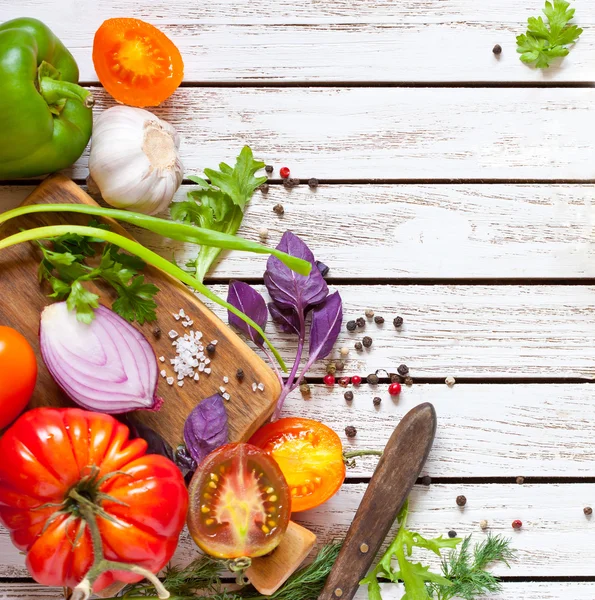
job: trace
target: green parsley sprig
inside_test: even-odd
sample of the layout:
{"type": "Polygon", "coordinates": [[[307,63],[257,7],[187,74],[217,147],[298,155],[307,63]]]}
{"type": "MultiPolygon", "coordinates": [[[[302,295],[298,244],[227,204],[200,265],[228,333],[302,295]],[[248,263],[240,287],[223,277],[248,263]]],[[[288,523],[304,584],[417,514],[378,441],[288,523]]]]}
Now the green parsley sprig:
{"type": "Polygon", "coordinates": [[[547,0],[543,11],[547,19],[547,23],[540,17],[529,17],[528,22],[528,28],[525,34],[517,36],[517,52],[521,54],[520,59],[527,64],[533,64],[538,68],[548,68],[554,59],[568,55],[569,51],[568,46],[577,42],[583,30],[577,26],[569,23],[574,17],[575,9],[569,9],[570,4],[565,0],[553,0],[553,4],[547,0]]]}

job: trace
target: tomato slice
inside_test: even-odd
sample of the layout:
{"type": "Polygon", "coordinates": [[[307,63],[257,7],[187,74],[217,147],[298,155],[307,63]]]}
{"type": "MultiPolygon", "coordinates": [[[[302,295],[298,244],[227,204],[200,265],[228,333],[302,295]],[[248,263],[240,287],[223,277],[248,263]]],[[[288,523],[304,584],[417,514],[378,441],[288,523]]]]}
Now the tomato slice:
{"type": "Polygon", "coordinates": [[[195,542],[203,551],[214,557],[228,559],[263,556],[276,548],[287,528],[290,516],[290,492],[279,466],[261,449],[248,444],[229,444],[212,452],[198,467],[189,486],[190,504],[188,527],[195,542]]]}
{"type": "Polygon", "coordinates": [[[118,101],[125,104],[138,107],[157,106],[172,94],[179,86],[183,78],[184,65],[180,52],[166,35],[151,24],[132,18],[113,18],[105,21],[96,32],[93,47],[93,61],[98,78],[107,91],[118,101]]]}
{"type": "Polygon", "coordinates": [[[318,421],[302,418],[283,418],[260,429],[249,442],[263,449],[277,462],[287,481],[291,492],[291,512],[299,512],[319,506],[333,496],[340,488],[345,478],[346,470],[343,459],[341,439],[333,430],[318,421]]]}

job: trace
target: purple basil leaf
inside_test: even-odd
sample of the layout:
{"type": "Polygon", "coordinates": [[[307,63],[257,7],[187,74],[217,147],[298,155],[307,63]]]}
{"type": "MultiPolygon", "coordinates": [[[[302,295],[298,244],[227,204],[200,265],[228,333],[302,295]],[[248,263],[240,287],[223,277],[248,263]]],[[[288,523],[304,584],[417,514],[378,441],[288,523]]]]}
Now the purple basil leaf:
{"type": "MultiPolygon", "coordinates": [[[[231,281],[229,287],[227,301],[248,316],[254,321],[264,330],[268,316],[266,302],[259,293],[246,283],[239,281],[231,281]]],[[[246,335],[258,346],[262,346],[264,341],[261,335],[236,315],[228,311],[228,320],[229,324],[234,326],[246,335]]]]}
{"type": "Polygon", "coordinates": [[[277,249],[310,262],[313,267],[308,276],[302,276],[290,269],[274,256],[270,256],[267,262],[267,268],[264,274],[264,282],[274,303],[281,309],[294,309],[298,314],[307,312],[308,308],[323,301],[328,294],[328,287],[315,263],[313,254],[306,244],[298,237],[290,231],[286,231],[283,235],[277,249]]]}
{"type": "Polygon", "coordinates": [[[269,312],[274,322],[278,325],[282,332],[291,334],[300,335],[300,328],[299,319],[295,311],[292,309],[285,310],[280,308],[272,302],[268,304],[269,312]]]}
{"type": "Polygon", "coordinates": [[[158,454],[164,456],[174,462],[174,452],[171,446],[156,432],[153,429],[127,414],[122,416],[120,420],[128,426],[133,437],[144,439],[147,443],[147,454],[158,454]]]}
{"type": "Polygon", "coordinates": [[[322,262],[317,260],[316,262],[316,266],[320,272],[323,277],[326,277],[329,272],[330,268],[326,264],[322,262]]]}
{"type": "Polygon", "coordinates": [[[342,312],[342,301],[338,291],[333,294],[329,295],[323,303],[315,307],[312,313],[312,320],[310,333],[309,362],[324,358],[330,354],[341,329],[343,313],[342,312]]]}
{"type": "Polygon", "coordinates": [[[200,402],[189,415],[184,426],[184,438],[188,451],[198,465],[209,453],[228,442],[228,419],[222,395],[216,394],[200,402]]]}

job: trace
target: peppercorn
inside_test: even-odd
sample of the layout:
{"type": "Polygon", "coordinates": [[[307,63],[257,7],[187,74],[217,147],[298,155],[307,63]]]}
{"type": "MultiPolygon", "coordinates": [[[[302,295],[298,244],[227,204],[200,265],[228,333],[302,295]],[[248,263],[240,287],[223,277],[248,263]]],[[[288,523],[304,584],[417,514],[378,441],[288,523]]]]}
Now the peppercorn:
{"type": "Polygon", "coordinates": [[[452,387],[455,385],[456,381],[454,377],[452,376],[448,376],[447,378],[446,376],[445,382],[448,387],[452,387]]]}
{"type": "Polygon", "coordinates": [[[448,533],[449,538],[452,538],[450,539],[457,537],[457,535],[456,531],[452,530],[451,529],[448,533]]]}
{"type": "Polygon", "coordinates": [[[271,165],[266,165],[265,168],[266,173],[272,173],[274,171],[274,167],[271,165]]]}
{"type": "Polygon", "coordinates": [[[459,495],[456,499],[456,503],[459,507],[463,507],[466,505],[467,501],[466,497],[463,495],[459,495]]]}
{"type": "Polygon", "coordinates": [[[517,530],[521,529],[523,525],[522,521],[518,520],[514,520],[512,523],[512,525],[513,529],[517,530]]]}
{"type": "Polygon", "coordinates": [[[327,374],[323,379],[325,385],[329,386],[333,386],[335,382],[335,378],[334,375],[330,374],[327,374]]]}
{"type": "Polygon", "coordinates": [[[367,336],[365,336],[362,341],[364,347],[366,348],[370,348],[372,345],[373,341],[371,337],[367,336]]]}
{"type": "Polygon", "coordinates": [[[345,429],[345,433],[348,438],[353,438],[357,435],[357,431],[355,427],[353,426],[347,426],[345,429]]]}
{"type": "Polygon", "coordinates": [[[357,324],[356,326],[356,321],[352,320],[347,322],[346,327],[348,331],[352,332],[356,330],[357,324]]]}
{"type": "Polygon", "coordinates": [[[375,397],[374,396],[373,401],[374,406],[379,406],[381,404],[382,400],[380,397],[375,397]]]}
{"type": "Polygon", "coordinates": [[[290,173],[290,169],[287,167],[282,167],[279,172],[281,177],[285,179],[289,177],[290,173]]]}
{"type": "Polygon", "coordinates": [[[394,327],[396,328],[400,328],[403,324],[403,318],[399,316],[398,316],[394,318],[393,323],[394,327]]]}
{"type": "Polygon", "coordinates": [[[284,215],[284,208],[282,204],[278,203],[273,208],[273,212],[280,216],[284,215]]]}
{"type": "Polygon", "coordinates": [[[375,316],[374,318],[374,322],[379,325],[383,324],[385,321],[384,317],[380,316],[375,316]]]}
{"type": "Polygon", "coordinates": [[[401,382],[401,378],[398,374],[394,373],[390,373],[389,375],[391,384],[392,383],[399,383],[401,382]]]}
{"type": "Polygon", "coordinates": [[[264,241],[265,240],[268,238],[269,234],[268,229],[266,228],[260,228],[259,231],[259,235],[260,239],[264,241]]]}
{"type": "Polygon", "coordinates": [[[401,364],[397,369],[398,374],[403,377],[407,375],[409,373],[409,369],[407,365],[403,364],[401,364]]]}
{"type": "Polygon", "coordinates": [[[524,482],[525,478],[522,476],[518,476],[516,479],[516,483],[520,485],[524,484],[524,482]]]}
{"type": "Polygon", "coordinates": [[[335,364],[336,364],[336,370],[339,371],[343,371],[345,367],[345,365],[344,361],[340,360],[337,360],[335,364]]]}
{"type": "Polygon", "coordinates": [[[333,362],[331,362],[327,364],[326,371],[329,374],[334,375],[336,372],[337,368],[335,363],[333,362]]]}
{"type": "Polygon", "coordinates": [[[493,52],[495,55],[499,55],[502,53],[502,49],[501,45],[497,44],[493,47],[493,52]]]}
{"type": "Polygon", "coordinates": [[[300,386],[300,390],[301,394],[305,396],[309,396],[311,394],[311,390],[309,385],[306,383],[302,383],[300,386]]]}
{"type": "Polygon", "coordinates": [[[359,341],[357,342],[355,342],[354,346],[357,351],[362,351],[363,347],[363,344],[359,341]]]}
{"type": "Polygon", "coordinates": [[[430,486],[432,482],[432,480],[430,476],[428,475],[426,475],[422,477],[421,481],[422,485],[426,486],[430,486]]]}
{"type": "Polygon", "coordinates": [[[299,184],[300,186],[300,179],[298,178],[290,178],[290,180],[292,187],[297,187],[299,184]]]}
{"type": "Polygon", "coordinates": [[[214,354],[216,350],[216,345],[209,343],[206,347],[207,353],[212,354],[214,354]]]}
{"type": "Polygon", "coordinates": [[[485,520],[481,520],[479,524],[481,529],[484,530],[486,530],[488,527],[488,521],[484,519],[485,520]]]}
{"type": "Polygon", "coordinates": [[[374,317],[374,311],[371,309],[366,309],[365,312],[365,316],[370,319],[374,317]]]}
{"type": "Polygon", "coordinates": [[[358,386],[360,385],[362,380],[360,376],[356,375],[355,374],[352,378],[352,383],[354,386],[358,386]]]}
{"type": "Polygon", "coordinates": [[[357,327],[362,328],[364,328],[366,324],[365,319],[362,317],[360,317],[356,319],[356,323],[357,327]]]}
{"type": "Polygon", "coordinates": [[[294,186],[289,178],[285,178],[283,181],[283,185],[286,189],[290,189],[294,186]]]}
{"type": "Polygon", "coordinates": [[[308,182],[309,187],[313,189],[317,188],[319,184],[319,181],[315,178],[310,178],[308,182]]]}
{"type": "Polygon", "coordinates": [[[241,381],[244,379],[244,373],[243,369],[239,368],[238,367],[236,374],[236,378],[241,381]]]}
{"type": "Polygon", "coordinates": [[[354,395],[352,391],[346,391],[344,394],[344,399],[349,402],[353,401],[354,397],[354,395]]]}
{"type": "Polygon", "coordinates": [[[586,516],[591,516],[593,512],[593,509],[590,507],[585,507],[583,511],[586,516]]]}
{"type": "Polygon", "coordinates": [[[160,339],[162,333],[160,328],[157,324],[153,329],[153,335],[155,338],[156,339],[160,339]]]}
{"type": "Polygon", "coordinates": [[[350,382],[350,378],[348,377],[341,377],[339,380],[339,385],[342,387],[346,387],[348,386],[350,382]]]}
{"type": "Polygon", "coordinates": [[[269,184],[267,183],[263,183],[259,188],[262,194],[268,194],[269,190],[269,184]]]}
{"type": "Polygon", "coordinates": [[[369,374],[366,379],[367,379],[367,383],[371,385],[377,385],[379,381],[379,379],[377,375],[375,374],[369,374]]]}
{"type": "Polygon", "coordinates": [[[391,396],[396,396],[400,394],[402,389],[400,383],[391,383],[389,386],[388,391],[391,396]]]}
{"type": "Polygon", "coordinates": [[[412,386],[413,382],[413,379],[410,377],[406,377],[404,381],[405,385],[409,386],[408,387],[412,386]]]}
{"type": "Polygon", "coordinates": [[[348,356],[349,352],[349,349],[346,347],[342,347],[340,350],[340,352],[341,356],[345,357],[348,356]]]}
{"type": "Polygon", "coordinates": [[[322,277],[326,277],[327,276],[330,269],[327,265],[320,261],[316,261],[316,265],[322,276],[322,277]]]}

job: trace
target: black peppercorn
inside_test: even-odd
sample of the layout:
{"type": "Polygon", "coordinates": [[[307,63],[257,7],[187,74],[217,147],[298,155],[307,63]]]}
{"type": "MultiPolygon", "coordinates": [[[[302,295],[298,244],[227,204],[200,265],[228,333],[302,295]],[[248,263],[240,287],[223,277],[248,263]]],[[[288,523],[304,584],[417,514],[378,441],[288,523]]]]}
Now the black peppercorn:
{"type": "Polygon", "coordinates": [[[216,345],[209,343],[206,347],[206,349],[207,353],[212,354],[214,354],[216,350],[216,345]]]}
{"type": "Polygon", "coordinates": [[[271,165],[266,165],[265,168],[266,173],[272,173],[274,171],[274,167],[271,165]]]}
{"type": "Polygon", "coordinates": [[[449,538],[452,538],[450,539],[457,537],[457,535],[456,531],[452,530],[451,529],[448,533],[449,538]]]}
{"type": "Polygon", "coordinates": [[[371,337],[367,336],[365,336],[362,341],[364,347],[369,348],[372,346],[373,341],[371,337]]]}
{"type": "Polygon", "coordinates": [[[241,381],[244,379],[244,373],[243,369],[239,368],[238,367],[236,374],[236,378],[241,381]]]}
{"type": "Polygon", "coordinates": [[[352,438],[356,436],[357,435],[357,431],[355,427],[353,426],[347,426],[345,429],[345,433],[348,438],[352,438]]]}
{"type": "Polygon", "coordinates": [[[375,374],[369,374],[366,379],[367,379],[367,383],[371,385],[377,385],[379,381],[379,379],[377,375],[375,374]]]}
{"type": "Polygon", "coordinates": [[[393,383],[399,383],[401,382],[401,378],[398,374],[392,373],[390,375],[390,382],[393,383]]]}
{"type": "Polygon", "coordinates": [[[336,366],[336,371],[343,371],[345,367],[345,365],[344,361],[340,360],[337,360],[335,364],[336,366]]]}
{"type": "Polygon", "coordinates": [[[302,383],[300,386],[300,390],[301,394],[305,396],[309,396],[311,394],[311,390],[309,385],[306,383],[302,383]]]}
{"type": "Polygon", "coordinates": [[[399,316],[398,316],[394,318],[393,323],[394,327],[396,328],[400,328],[403,324],[403,318],[399,316]]]}
{"type": "Polygon", "coordinates": [[[361,351],[363,348],[363,344],[359,341],[355,343],[354,346],[357,351],[361,351]]]}
{"type": "Polygon", "coordinates": [[[501,45],[497,44],[493,47],[493,52],[495,55],[499,55],[502,53],[502,49],[501,45]]]}
{"type": "Polygon", "coordinates": [[[286,181],[288,181],[290,185],[290,187],[297,187],[300,183],[300,179],[298,178],[290,178],[286,181]]]}
{"type": "Polygon", "coordinates": [[[585,507],[583,513],[587,516],[591,516],[593,512],[593,509],[590,507],[585,507]]]}
{"type": "Polygon", "coordinates": [[[160,339],[162,333],[160,327],[156,325],[153,329],[153,335],[155,338],[156,339],[160,339]]]}
{"type": "Polygon", "coordinates": [[[380,397],[375,397],[374,396],[373,401],[374,406],[379,406],[381,404],[382,400],[380,397]]]}
{"type": "Polygon", "coordinates": [[[380,316],[375,316],[374,318],[374,322],[379,325],[384,323],[385,320],[384,317],[380,316]]]}
{"type": "Polygon", "coordinates": [[[516,479],[516,483],[520,485],[524,484],[524,477],[522,476],[518,476],[516,479]]]}
{"type": "Polygon", "coordinates": [[[425,475],[421,480],[422,485],[426,486],[430,486],[432,482],[432,480],[430,476],[429,475],[425,475]]]}
{"type": "Polygon", "coordinates": [[[401,364],[397,369],[398,374],[402,376],[406,376],[409,372],[409,369],[407,365],[403,364],[401,364]]]}
{"type": "Polygon", "coordinates": [[[344,394],[344,399],[349,402],[353,401],[354,397],[354,395],[352,391],[346,391],[344,394]]]}
{"type": "Polygon", "coordinates": [[[263,183],[259,188],[261,192],[261,193],[266,194],[269,192],[269,184],[267,183],[263,183]]]}
{"type": "Polygon", "coordinates": [[[404,380],[405,385],[407,386],[411,386],[413,383],[413,379],[410,377],[406,377],[404,380]]]}
{"type": "Polygon", "coordinates": [[[362,328],[364,328],[366,324],[365,319],[362,317],[360,317],[356,319],[356,323],[357,327],[362,328]]]}
{"type": "Polygon", "coordinates": [[[308,182],[309,187],[312,188],[317,188],[319,184],[319,181],[315,178],[310,178],[308,182]]]}
{"type": "Polygon", "coordinates": [[[350,320],[352,321],[348,321],[346,325],[347,330],[351,332],[355,331],[357,327],[356,322],[357,321],[350,320]]]}
{"type": "Polygon", "coordinates": [[[328,273],[330,269],[327,265],[320,261],[316,261],[316,265],[322,276],[325,277],[328,273]]]}
{"type": "Polygon", "coordinates": [[[284,215],[284,209],[283,205],[278,203],[273,208],[273,212],[280,216],[284,215]]]}
{"type": "Polygon", "coordinates": [[[456,503],[459,507],[463,507],[466,505],[467,501],[466,497],[463,495],[459,495],[456,499],[456,503]]]}
{"type": "Polygon", "coordinates": [[[291,189],[293,186],[290,179],[289,178],[285,178],[283,181],[283,186],[287,189],[291,189]]]}

